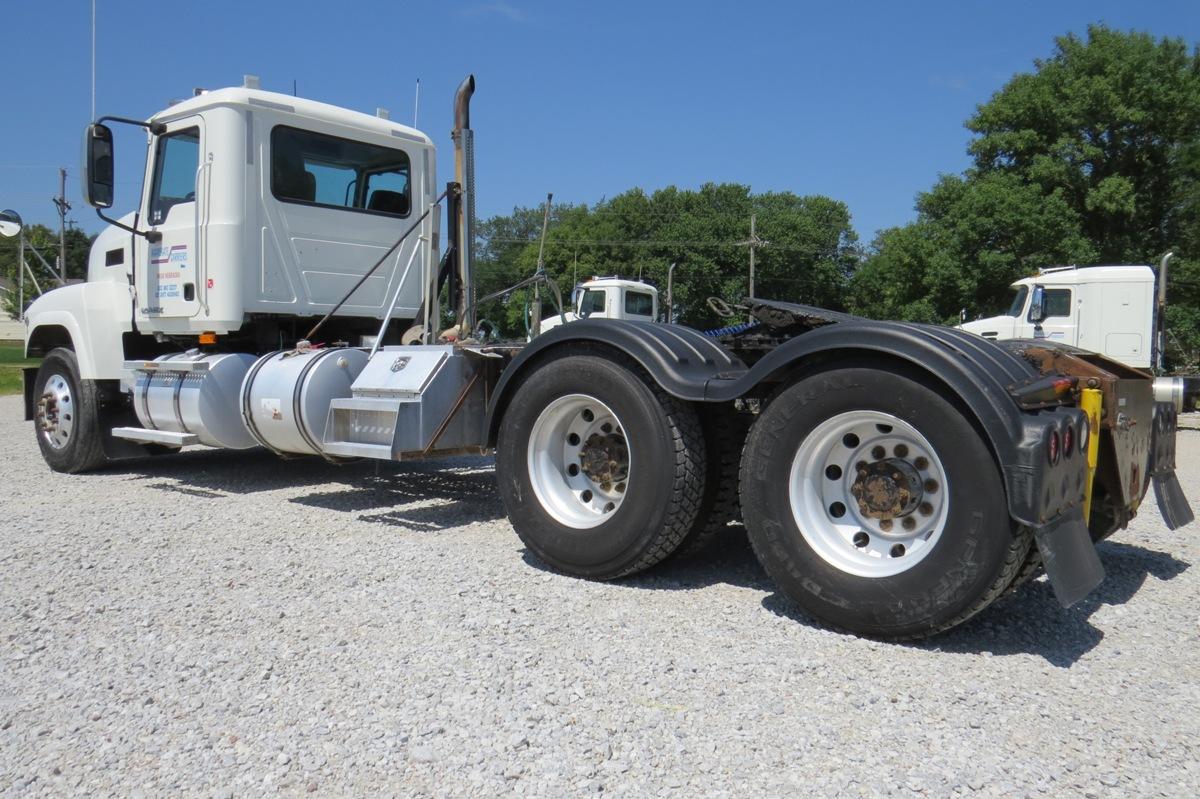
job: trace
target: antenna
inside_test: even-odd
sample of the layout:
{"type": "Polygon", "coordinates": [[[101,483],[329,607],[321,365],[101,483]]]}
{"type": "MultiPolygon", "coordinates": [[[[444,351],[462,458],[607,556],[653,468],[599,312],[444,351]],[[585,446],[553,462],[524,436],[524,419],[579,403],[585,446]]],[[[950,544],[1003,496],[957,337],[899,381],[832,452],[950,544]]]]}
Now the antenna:
{"type": "Polygon", "coordinates": [[[420,80],[419,76],[416,80],[415,96],[414,101],[413,128],[417,128],[417,124],[419,108],[420,88],[420,80]]]}
{"type": "Polygon", "coordinates": [[[297,86],[296,79],[293,79],[293,96],[298,96],[297,91],[297,86]]]}
{"type": "Polygon", "coordinates": [[[96,115],[96,0],[92,0],[91,7],[91,119],[95,121],[96,115]]]}

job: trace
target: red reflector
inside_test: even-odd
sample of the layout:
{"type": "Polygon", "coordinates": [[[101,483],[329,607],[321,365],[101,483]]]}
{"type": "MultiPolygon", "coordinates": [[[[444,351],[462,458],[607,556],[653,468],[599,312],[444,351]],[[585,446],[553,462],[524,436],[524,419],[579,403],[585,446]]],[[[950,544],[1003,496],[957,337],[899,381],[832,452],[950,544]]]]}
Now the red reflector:
{"type": "Polygon", "coordinates": [[[1075,436],[1073,426],[1068,425],[1063,435],[1062,446],[1064,457],[1070,457],[1074,450],[1074,444],[1075,436]]]}
{"type": "Polygon", "coordinates": [[[1059,434],[1056,430],[1052,430],[1047,440],[1047,453],[1049,461],[1052,465],[1058,462],[1060,454],[1060,438],[1059,434]]]}

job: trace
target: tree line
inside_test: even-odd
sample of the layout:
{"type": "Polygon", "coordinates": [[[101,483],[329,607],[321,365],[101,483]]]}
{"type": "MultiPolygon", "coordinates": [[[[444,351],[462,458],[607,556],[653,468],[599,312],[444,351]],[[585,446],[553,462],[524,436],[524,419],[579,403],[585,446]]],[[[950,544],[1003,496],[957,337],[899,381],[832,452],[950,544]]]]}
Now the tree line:
{"type": "MultiPolygon", "coordinates": [[[[665,288],[668,265],[678,261],[674,293],[680,320],[700,327],[715,321],[704,300],[713,295],[733,302],[746,295],[750,216],[756,215],[758,237],[767,242],[756,250],[756,296],[820,305],[876,318],[955,324],[963,308],[970,315],[1000,313],[1009,303],[1011,282],[1052,264],[1155,263],[1168,249],[1177,252],[1169,282],[1168,355],[1178,367],[1195,367],[1200,347],[1200,51],[1181,40],[1093,25],[1084,36],[1057,37],[1049,57],[1037,60],[1032,71],[1015,75],[966,121],[972,166],[959,175],[943,175],[916,198],[916,219],[907,225],[881,230],[869,244],[859,243],[846,204],[828,197],[777,192],[756,194],[744,185],[707,184],[694,191],[670,187],[648,194],[638,188],[592,205],[553,206],[544,256],[547,270],[567,293],[577,279],[604,274],[639,275],[665,288]]],[[[479,293],[501,289],[532,273],[537,263],[542,209],[520,208],[480,223],[479,293]]],[[[521,334],[527,302],[523,295],[481,310],[511,334],[521,334]]]]}

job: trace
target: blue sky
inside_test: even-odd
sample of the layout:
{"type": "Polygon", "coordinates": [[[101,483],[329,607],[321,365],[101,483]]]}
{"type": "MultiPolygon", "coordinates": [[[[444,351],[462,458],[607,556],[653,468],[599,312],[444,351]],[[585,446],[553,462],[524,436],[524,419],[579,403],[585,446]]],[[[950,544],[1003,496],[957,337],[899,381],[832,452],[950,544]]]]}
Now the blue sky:
{"type": "MultiPolygon", "coordinates": [[[[1097,22],[1200,42],[1200,3],[1192,2],[1075,2],[779,3],[533,2],[529,0],[442,0],[438,2],[278,2],[98,0],[97,113],[145,117],[198,87],[239,86],[244,72],[261,76],[264,88],[290,93],[294,79],[301,95],[364,111],[387,106],[396,120],[411,124],[415,79],[421,78],[420,127],[433,135],[440,148],[440,181],[451,177],[451,95],[464,74],[475,72],[479,84],[471,120],[476,129],[480,217],[540,203],[548,190],[564,201],[589,203],[632,187],[697,186],[706,181],[746,182],[754,189],[824,194],[848,203],[860,238],[913,218],[913,197],[943,173],[966,167],[964,120],[1015,72],[1031,69],[1034,58],[1050,55],[1053,36],[1097,22]]],[[[80,197],[77,176],[80,134],[90,115],[90,1],[6,3],[0,138],[0,207],[16,208],[27,221],[54,224],[58,166],[67,166],[73,219],[90,232],[101,225],[80,197]]],[[[136,131],[118,130],[117,211],[132,210],[141,179],[136,131]]]]}

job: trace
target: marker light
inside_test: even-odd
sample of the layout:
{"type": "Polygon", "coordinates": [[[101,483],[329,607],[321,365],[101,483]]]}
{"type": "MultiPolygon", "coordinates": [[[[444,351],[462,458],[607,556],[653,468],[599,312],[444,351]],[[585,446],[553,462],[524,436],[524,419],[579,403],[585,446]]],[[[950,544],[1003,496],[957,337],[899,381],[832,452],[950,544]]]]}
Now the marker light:
{"type": "Polygon", "coordinates": [[[1051,465],[1057,465],[1060,454],[1060,437],[1057,430],[1051,430],[1047,442],[1047,453],[1048,459],[1051,465]]]}

